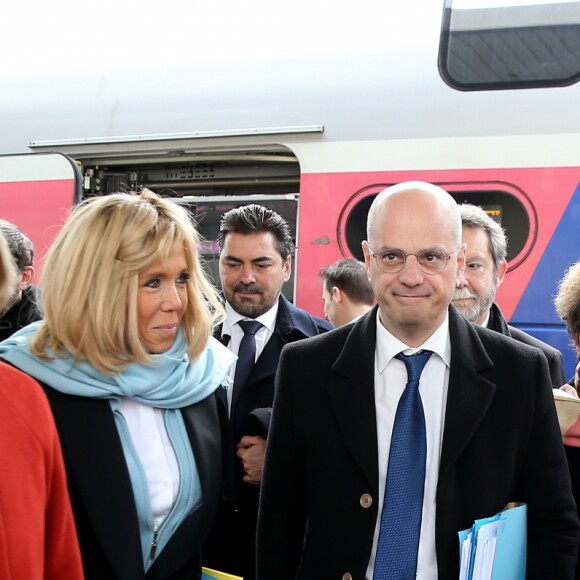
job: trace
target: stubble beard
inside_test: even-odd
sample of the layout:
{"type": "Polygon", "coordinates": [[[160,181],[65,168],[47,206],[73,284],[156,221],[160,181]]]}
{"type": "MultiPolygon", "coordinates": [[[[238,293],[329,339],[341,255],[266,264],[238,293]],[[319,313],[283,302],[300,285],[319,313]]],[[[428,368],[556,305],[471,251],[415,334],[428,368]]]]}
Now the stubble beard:
{"type": "Polygon", "coordinates": [[[470,322],[475,323],[489,310],[494,300],[498,285],[497,277],[494,277],[490,291],[486,296],[482,296],[478,293],[466,288],[456,289],[453,295],[453,303],[456,307],[470,322]],[[463,302],[466,298],[475,301],[471,304],[463,302]],[[455,301],[461,300],[460,307],[455,301]]]}

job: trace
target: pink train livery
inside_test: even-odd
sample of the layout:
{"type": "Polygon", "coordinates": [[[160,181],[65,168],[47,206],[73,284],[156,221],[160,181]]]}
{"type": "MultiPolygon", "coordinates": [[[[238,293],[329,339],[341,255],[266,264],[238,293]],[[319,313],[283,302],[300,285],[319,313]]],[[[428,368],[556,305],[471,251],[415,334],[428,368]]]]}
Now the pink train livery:
{"type": "Polygon", "coordinates": [[[256,202],[272,207],[289,221],[296,239],[293,276],[284,293],[313,314],[322,315],[319,269],[344,256],[362,257],[366,215],[373,198],[384,187],[405,180],[423,180],[441,185],[459,201],[479,204],[504,226],[509,238],[508,273],[497,298],[509,322],[558,347],[564,352],[567,375],[571,375],[576,357],[551,301],[566,267],[580,258],[580,35],[580,2],[485,2],[418,0],[404,3],[369,2],[365,14],[353,15],[349,35],[331,17],[323,24],[324,42],[305,39],[308,49],[276,53],[276,46],[206,62],[199,58],[152,67],[136,66],[101,71],[88,67],[59,74],[0,77],[0,216],[19,224],[34,241],[40,261],[72,207],[85,197],[144,187],[184,200],[205,238],[203,250],[209,270],[217,283],[217,235],[221,213],[235,206],[256,202]],[[384,34],[377,34],[373,23],[381,18],[384,34]],[[41,107],[29,97],[37,93],[41,107]]]}

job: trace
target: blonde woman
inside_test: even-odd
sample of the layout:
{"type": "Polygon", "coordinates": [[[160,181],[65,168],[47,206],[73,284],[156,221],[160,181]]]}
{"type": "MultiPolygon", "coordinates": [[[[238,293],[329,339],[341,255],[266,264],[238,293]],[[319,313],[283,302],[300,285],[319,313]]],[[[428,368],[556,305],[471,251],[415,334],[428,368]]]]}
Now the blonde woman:
{"type": "Polygon", "coordinates": [[[86,579],[159,580],[197,579],[201,577],[200,549],[211,524],[220,495],[221,467],[219,426],[214,393],[226,380],[235,357],[210,335],[224,315],[218,296],[202,271],[197,248],[200,239],[184,208],[145,190],[140,195],[116,194],[86,201],[75,210],[48,253],[41,286],[45,319],[20,331],[0,345],[0,355],[41,382],[49,398],[61,437],[86,579]]]}

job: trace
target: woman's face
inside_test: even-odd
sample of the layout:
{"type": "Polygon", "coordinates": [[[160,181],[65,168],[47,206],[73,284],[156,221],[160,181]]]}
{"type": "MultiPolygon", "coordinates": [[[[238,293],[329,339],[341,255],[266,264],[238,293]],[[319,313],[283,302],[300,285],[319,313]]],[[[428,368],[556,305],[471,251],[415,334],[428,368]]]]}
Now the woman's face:
{"type": "Polygon", "coordinates": [[[184,250],[181,244],[175,244],[165,262],[158,260],[139,274],[138,307],[138,318],[140,338],[149,353],[158,354],[165,352],[171,348],[188,305],[188,298],[186,284],[190,276],[184,250]]]}

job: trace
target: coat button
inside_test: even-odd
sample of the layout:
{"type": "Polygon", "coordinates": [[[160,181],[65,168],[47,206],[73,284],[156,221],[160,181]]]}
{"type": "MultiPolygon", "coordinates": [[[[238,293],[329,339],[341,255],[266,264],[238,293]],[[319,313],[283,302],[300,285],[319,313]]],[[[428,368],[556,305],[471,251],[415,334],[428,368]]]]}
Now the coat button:
{"type": "Polygon", "coordinates": [[[342,575],[342,580],[352,580],[352,575],[350,573],[346,573],[342,575]]]}
{"type": "Polygon", "coordinates": [[[361,506],[365,509],[366,509],[372,506],[373,500],[371,495],[367,493],[366,493],[361,496],[359,501],[361,506]]]}

